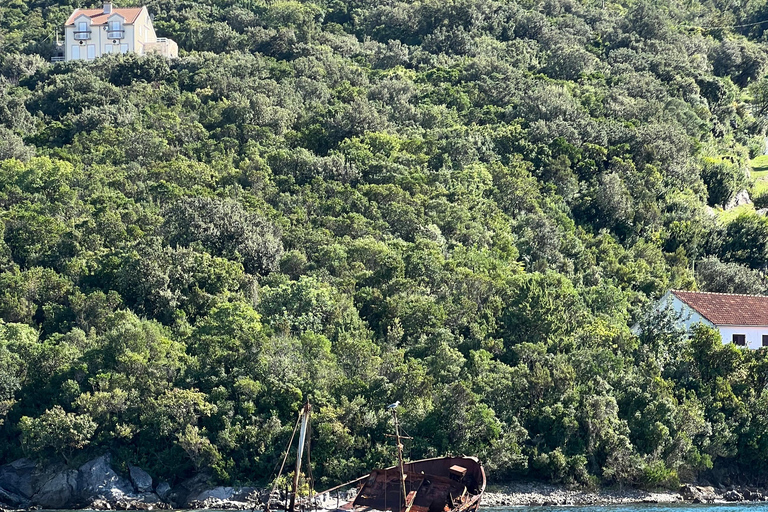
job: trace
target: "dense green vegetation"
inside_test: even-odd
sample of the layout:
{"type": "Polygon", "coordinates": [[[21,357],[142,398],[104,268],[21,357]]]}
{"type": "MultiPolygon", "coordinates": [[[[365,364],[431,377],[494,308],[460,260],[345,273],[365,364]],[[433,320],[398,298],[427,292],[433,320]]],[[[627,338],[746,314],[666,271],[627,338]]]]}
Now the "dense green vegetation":
{"type": "Polygon", "coordinates": [[[0,462],[25,455],[76,462],[105,450],[176,481],[204,469],[224,483],[269,479],[305,398],[315,404],[313,464],[322,483],[339,482],[394,459],[385,405],[399,399],[411,457],[471,453],[483,459],[493,480],[521,475],[579,484],[673,485],[679,480],[768,476],[768,351],[738,351],[703,329],[688,341],[666,315],[648,318],[647,306],[672,287],[753,293],[768,291],[762,272],[768,263],[768,220],[747,206],[732,214],[722,209],[740,189],[754,190],[758,207],[768,199],[746,169],[763,150],[764,115],[768,112],[768,51],[765,1],[459,0],[385,1],[148,0],[159,33],[180,42],[179,60],[130,56],[48,65],[53,35],[76,5],[73,0],[8,0],[0,3],[0,419],[0,462]],[[639,338],[628,328],[639,320],[648,326],[639,338]]]}

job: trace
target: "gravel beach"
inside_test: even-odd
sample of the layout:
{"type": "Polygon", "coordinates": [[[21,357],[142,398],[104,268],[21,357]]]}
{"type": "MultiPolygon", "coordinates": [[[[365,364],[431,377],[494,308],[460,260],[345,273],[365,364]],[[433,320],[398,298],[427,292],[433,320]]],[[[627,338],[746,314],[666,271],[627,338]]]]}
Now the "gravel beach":
{"type": "Polygon", "coordinates": [[[502,486],[496,486],[489,488],[484,495],[482,502],[484,507],[574,505],[601,505],[639,503],[681,503],[685,500],[678,491],[660,491],[652,492],[635,489],[628,489],[572,490],[565,487],[537,482],[516,482],[502,486]]]}

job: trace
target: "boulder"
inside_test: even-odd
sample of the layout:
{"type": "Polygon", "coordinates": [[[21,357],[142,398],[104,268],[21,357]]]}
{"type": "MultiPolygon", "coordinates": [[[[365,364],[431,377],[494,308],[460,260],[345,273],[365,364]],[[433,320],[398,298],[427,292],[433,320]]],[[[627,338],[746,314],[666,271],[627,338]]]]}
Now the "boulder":
{"type": "Polygon", "coordinates": [[[79,484],[78,471],[73,469],[62,469],[54,472],[50,478],[43,482],[39,489],[31,499],[34,504],[43,508],[52,509],[60,509],[69,508],[77,505],[79,501],[79,484]]]}
{"type": "Polygon", "coordinates": [[[129,472],[130,478],[137,492],[144,493],[153,491],[152,477],[145,471],[138,467],[133,465],[129,465],[129,472]]]}
{"type": "Polygon", "coordinates": [[[137,498],[137,502],[144,503],[142,504],[158,505],[163,503],[162,499],[154,492],[141,493],[137,498]]]}
{"type": "Polygon", "coordinates": [[[725,210],[729,210],[737,207],[743,205],[752,203],[749,194],[747,190],[741,190],[733,197],[727,203],[724,208],[725,210]]]}
{"type": "Polygon", "coordinates": [[[167,495],[165,499],[177,508],[188,508],[189,502],[195,499],[202,492],[209,488],[211,477],[208,473],[200,473],[195,476],[182,482],[172,489],[167,495]]]}
{"type": "Polygon", "coordinates": [[[689,484],[681,486],[680,491],[682,498],[688,501],[696,501],[702,499],[702,494],[697,487],[689,484]]]}
{"type": "Polygon", "coordinates": [[[744,501],[744,498],[742,494],[735,490],[730,490],[725,493],[723,497],[726,501],[731,502],[737,502],[744,501]]]}
{"type": "Polygon", "coordinates": [[[90,509],[97,510],[111,510],[112,508],[109,502],[105,500],[97,499],[92,502],[91,503],[88,508],[90,509]]]}
{"type": "Polygon", "coordinates": [[[6,490],[0,487],[0,504],[4,505],[8,505],[15,508],[24,508],[29,507],[30,503],[28,499],[24,497],[6,490]]]}
{"type": "Polygon", "coordinates": [[[29,500],[35,492],[33,481],[34,483],[37,466],[35,462],[26,458],[22,458],[8,464],[0,466],[0,487],[9,493],[29,500]]]}
{"type": "Polygon", "coordinates": [[[79,469],[82,496],[85,501],[101,498],[114,503],[125,498],[130,497],[134,494],[133,485],[126,479],[120,476],[111,468],[110,461],[110,456],[107,454],[90,461],[82,465],[79,469]]]}
{"type": "Polygon", "coordinates": [[[215,488],[204,490],[195,496],[191,496],[187,499],[192,502],[192,500],[202,502],[211,499],[222,501],[231,499],[235,493],[235,489],[232,487],[213,487],[215,488]]]}
{"type": "Polygon", "coordinates": [[[166,501],[171,490],[170,485],[166,482],[162,482],[157,485],[155,491],[161,500],[166,501]]]}
{"type": "Polygon", "coordinates": [[[701,503],[713,503],[718,497],[713,486],[698,486],[697,489],[702,495],[701,503]]]}

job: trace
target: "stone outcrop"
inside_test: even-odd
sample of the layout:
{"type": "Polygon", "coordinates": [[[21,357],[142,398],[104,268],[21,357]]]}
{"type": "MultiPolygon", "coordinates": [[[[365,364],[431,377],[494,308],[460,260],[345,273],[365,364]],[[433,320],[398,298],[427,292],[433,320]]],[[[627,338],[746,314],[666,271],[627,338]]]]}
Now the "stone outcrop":
{"type": "Polygon", "coordinates": [[[684,500],[696,503],[712,503],[716,501],[718,497],[713,487],[709,486],[697,486],[690,484],[684,484],[680,490],[680,494],[684,500]]]}
{"type": "Polygon", "coordinates": [[[134,488],[129,480],[119,475],[112,469],[109,455],[104,455],[82,465],[79,469],[81,480],[82,497],[87,501],[91,501],[95,499],[103,499],[109,502],[116,502],[134,494],[134,488]]]}
{"type": "Polygon", "coordinates": [[[177,508],[189,508],[189,502],[194,500],[207,489],[209,489],[211,484],[211,476],[206,473],[201,473],[193,477],[182,482],[173,488],[167,496],[165,500],[177,508]]]}
{"type": "MultiPolygon", "coordinates": [[[[87,462],[77,469],[69,468],[62,464],[57,464],[41,468],[35,462],[28,459],[21,459],[0,467],[0,507],[19,508],[37,507],[47,509],[60,509],[84,507],[108,510],[126,510],[130,509],[149,510],[170,507],[153,489],[151,476],[137,466],[129,466],[129,479],[119,474],[112,468],[110,458],[108,454],[87,462]]],[[[162,490],[166,495],[170,494],[170,486],[166,485],[162,490]]]]}
{"type": "Polygon", "coordinates": [[[145,471],[138,467],[133,465],[129,465],[129,475],[136,491],[142,493],[153,492],[153,481],[151,476],[145,471]]]}
{"type": "Polygon", "coordinates": [[[743,205],[752,203],[750,196],[747,190],[741,190],[730,199],[723,209],[726,211],[737,207],[743,205]]]}
{"type": "Polygon", "coordinates": [[[80,491],[79,474],[77,470],[71,469],[62,469],[50,472],[50,478],[46,480],[32,497],[32,502],[37,506],[49,509],[63,509],[80,503],[80,491]]]}
{"type": "Polygon", "coordinates": [[[167,501],[168,497],[171,492],[171,486],[166,482],[161,482],[156,487],[155,491],[159,498],[163,501],[167,501]]]}
{"type": "Polygon", "coordinates": [[[33,461],[24,457],[6,465],[0,467],[0,487],[1,491],[28,501],[34,495],[34,476],[37,470],[37,464],[33,461]]]}

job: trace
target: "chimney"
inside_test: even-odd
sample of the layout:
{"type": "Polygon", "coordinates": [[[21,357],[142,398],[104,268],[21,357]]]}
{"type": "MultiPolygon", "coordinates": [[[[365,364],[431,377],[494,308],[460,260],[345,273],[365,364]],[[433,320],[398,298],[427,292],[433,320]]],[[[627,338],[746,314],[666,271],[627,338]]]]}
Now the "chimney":
{"type": "Polygon", "coordinates": [[[103,10],[104,14],[111,14],[112,12],[112,4],[110,1],[106,1],[103,5],[103,10]]]}

